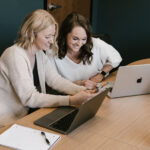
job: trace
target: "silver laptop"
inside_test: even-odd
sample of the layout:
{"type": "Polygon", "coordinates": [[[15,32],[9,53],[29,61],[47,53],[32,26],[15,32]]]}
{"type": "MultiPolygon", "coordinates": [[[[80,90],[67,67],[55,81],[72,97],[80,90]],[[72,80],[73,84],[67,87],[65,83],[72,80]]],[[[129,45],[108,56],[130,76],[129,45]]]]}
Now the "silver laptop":
{"type": "Polygon", "coordinates": [[[112,89],[109,93],[108,95],[112,98],[120,97],[125,96],[132,96],[137,95],[146,94],[150,93],[150,64],[143,64],[145,65],[141,65],[123,66],[119,67],[117,74],[116,79],[112,87],[112,89]]]}
{"type": "Polygon", "coordinates": [[[70,106],[66,106],[60,107],[46,115],[42,117],[35,121],[34,122],[35,124],[45,128],[49,129],[65,134],[67,134],[85,122],[94,116],[96,116],[95,115],[102,103],[104,99],[107,94],[109,89],[104,89],[97,95],[80,106],[79,108],[70,106]]]}

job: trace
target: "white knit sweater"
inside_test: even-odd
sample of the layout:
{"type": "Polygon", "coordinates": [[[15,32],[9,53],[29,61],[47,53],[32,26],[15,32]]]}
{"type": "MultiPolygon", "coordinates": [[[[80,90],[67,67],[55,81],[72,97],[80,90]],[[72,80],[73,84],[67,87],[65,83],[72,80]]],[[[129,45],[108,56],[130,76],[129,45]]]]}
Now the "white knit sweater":
{"type": "Polygon", "coordinates": [[[52,67],[63,77],[72,81],[84,80],[88,79],[93,76],[97,74],[98,72],[102,70],[104,65],[109,64],[113,66],[113,68],[117,67],[120,63],[122,60],[121,56],[115,48],[108,44],[98,38],[92,38],[93,42],[93,46],[92,51],[93,55],[93,59],[90,65],[86,64],[84,66],[83,62],[81,62],[78,64],[77,64],[70,59],[70,58],[66,56],[62,59],[60,59],[56,56],[52,56],[51,54],[51,50],[46,52],[49,57],[50,62],[52,67]]]}
{"type": "Polygon", "coordinates": [[[33,108],[38,107],[53,107],[63,105],[69,105],[69,96],[57,96],[53,95],[45,94],[46,89],[45,88],[45,82],[54,89],[58,90],[58,91],[66,93],[72,95],[80,91],[85,89],[85,87],[79,86],[78,86],[67,80],[63,78],[54,71],[51,69],[49,61],[47,57],[42,50],[36,53],[37,61],[37,67],[39,75],[39,79],[42,92],[43,93],[39,93],[36,89],[34,85],[33,78],[33,73],[32,71],[30,62],[28,58],[24,49],[15,45],[14,45],[5,50],[0,59],[0,126],[3,126],[16,120],[21,117],[25,116],[27,114],[28,110],[28,106],[33,108]]]}

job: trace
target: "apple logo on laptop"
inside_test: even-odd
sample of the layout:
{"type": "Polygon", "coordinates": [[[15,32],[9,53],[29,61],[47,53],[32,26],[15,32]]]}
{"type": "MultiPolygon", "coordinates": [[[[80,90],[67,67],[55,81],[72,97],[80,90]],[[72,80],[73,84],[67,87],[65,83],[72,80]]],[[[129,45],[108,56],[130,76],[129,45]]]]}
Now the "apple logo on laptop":
{"type": "Polygon", "coordinates": [[[141,83],[142,81],[142,77],[141,77],[137,79],[137,83],[141,83]]]}

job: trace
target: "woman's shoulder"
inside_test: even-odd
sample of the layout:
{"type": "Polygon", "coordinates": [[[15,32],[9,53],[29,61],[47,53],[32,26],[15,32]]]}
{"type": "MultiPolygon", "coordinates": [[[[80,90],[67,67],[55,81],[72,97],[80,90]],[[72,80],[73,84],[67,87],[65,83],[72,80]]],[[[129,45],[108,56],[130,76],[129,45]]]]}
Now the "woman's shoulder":
{"type": "Polygon", "coordinates": [[[24,65],[22,64],[27,61],[24,60],[27,60],[27,55],[26,55],[24,50],[22,48],[17,46],[18,45],[14,45],[6,49],[3,53],[1,57],[1,66],[3,63],[4,67],[5,65],[9,68],[12,68],[13,66],[14,70],[17,66],[24,65]]]}
{"type": "Polygon", "coordinates": [[[93,46],[99,46],[108,45],[108,44],[99,38],[94,38],[93,36],[92,40],[93,42],[93,46]]]}
{"type": "Polygon", "coordinates": [[[3,52],[1,57],[3,58],[7,58],[10,57],[10,58],[20,55],[24,55],[25,52],[23,51],[25,50],[15,44],[9,47],[5,50],[3,51],[5,52],[3,52]]]}
{"type": "Polygon", "coordinates": [[[92,49],[93,53],[98,53],[102,48],[103,50],[104,45],[105,45],[104,41],[103,41],[99,38],[92,38],[93,44],[93,48],[92,49]]]}

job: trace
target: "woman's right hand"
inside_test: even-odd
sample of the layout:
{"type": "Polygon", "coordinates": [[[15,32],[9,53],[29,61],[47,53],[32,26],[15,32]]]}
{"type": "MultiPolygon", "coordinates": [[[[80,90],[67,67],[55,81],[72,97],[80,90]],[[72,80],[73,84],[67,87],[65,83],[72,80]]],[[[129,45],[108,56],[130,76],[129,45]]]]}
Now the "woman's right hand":
{"type": "Polygon", "coordinates": [[[85,102],[88,101],[88,100],[96,95],[94,92],[94,94],[89,92],[83,91],[80,92],[72,96],[71,95],[69,101],[70,105],[80,105],[85,102]]]}

